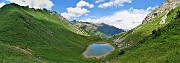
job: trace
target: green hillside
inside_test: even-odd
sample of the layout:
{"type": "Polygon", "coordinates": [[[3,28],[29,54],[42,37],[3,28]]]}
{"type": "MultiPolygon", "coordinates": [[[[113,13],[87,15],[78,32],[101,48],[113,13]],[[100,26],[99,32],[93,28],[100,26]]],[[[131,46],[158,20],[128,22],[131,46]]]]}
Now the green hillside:
{"type": "Polygon", "coordinates": [[[38,9],[30,9],[27,7],[22,7],[18,5],[14,4],[10,4],[3,6],[0,10],[0,63],[8,63],[12,62],[19,63],[89,63],[96,62],[92,59],[90,59],[84,58],[83,54],[82,54],[88,45],[100,39],[95,39],[92,37],[83,36],[87,34],[82,34],[79,30],[72,26],[70,26],[68,21],[59,15],[55,12],[51,12],[45,9],[42,10],[38,9]]]}
{"type": "MultiPolygon", "coordinates": [[[[116,31],[112,33],[110,32],[113,31],[117,28],[113,28],[108,32],[106,28],[113,26],[99,26],[100,29],[93,27],[95,25],[91,23],[88,25],[86,23],[82,26],[90,26],[90,28],[86,28],[85,31],[81,29],[75,24],[70,22],[61,16],[56,12],[43,9],[34,9],[27,6],[25,7],[12,3],[13,4],[8,4],[0,8],[0,63],[13,63],[11,62],[18,63],[97,63],[101,62],[104,63],[108,62],[113,63],[179,63],[180,61],[180,6],[170,11],[166,10],[162,13],[158,14],[158,16],[154,18],[150,21],[144,24],[142,24],[131,30],[127,32],[120,33],[116,31]],[[94,58],[84,58],[83,53],[88,45],[100,41],[109,42],[115,47],[113,51],[105,57],[100,59],[94,58]],[[100,39],[99,37],[104,38],[108,38],[108,34],[104,34],[109,32],[112,37],[105,40],[100,39]],[[160,23],[163,17],[167,17],[164,24],[160,23]],[[93,30],[102,30],[102,32],[97,32],[93,30]],[[113,35],[116,32],[117,35],[113,35]],[[101,35],[98,37],[94,37],[99,35],[101,35]],[[94,34],[95,36],[90,36],[94,34]]],[[[158,10],[160,9],[155,9],[158,10]]]]}
{"type": "Polygon", "coordinates": [[[113,63],[179,63],[180,61],[180,31],[179,33],[180,27],[180,7],[177,7],[177,8],[169,12],[167,15],[166,23],[167,24],[159,24],[161,20],[161,18],[165,15],[166,15],[164,12],[161,16],[157,17],[148,23],[144,25],[141,25],[137,27],[133,30],[132,30],[124,36],[126,36],[126,37],[122,43],[127,44],[123,46],[125,48],[121,49],[121,51],[125,51],[125,53],[119,55],[117,58],[110,60],[113,63]]]}

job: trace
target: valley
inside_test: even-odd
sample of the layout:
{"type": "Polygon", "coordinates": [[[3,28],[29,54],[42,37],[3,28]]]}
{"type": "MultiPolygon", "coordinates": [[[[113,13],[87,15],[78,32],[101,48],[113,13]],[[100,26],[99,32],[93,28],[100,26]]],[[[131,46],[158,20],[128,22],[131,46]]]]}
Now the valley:
{"type": "Polygon", "coordinates": [[[15,3],[6,4],[0,8],[0,63],[59,63],[180,63],[180,34],[179,30],[180,30],[180,0],[166,0],[163,4],[156,8],[150,13],[146,17],[139,26],[127,31],[108,24],[100,23],[87,22],[77,21],[76,20],[70,21],[62,16],[55,11],[45,9],[39,9],[31,8],[28,6],[21,6],[15,3]],[[166,6],[170,4],[172,6],[166,6]]]}

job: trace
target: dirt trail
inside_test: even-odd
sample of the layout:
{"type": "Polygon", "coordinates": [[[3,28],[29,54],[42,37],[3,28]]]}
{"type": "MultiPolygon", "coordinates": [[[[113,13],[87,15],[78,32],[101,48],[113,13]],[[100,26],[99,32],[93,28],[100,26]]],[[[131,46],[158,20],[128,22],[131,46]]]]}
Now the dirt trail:
{"type": "Polygon", "coordinates": [[[32,56],[32,53],[30,52],[31,50],[30,49],[26,49],[18,47],[19,46],[14,46],[15,48],[28,55],[28,56],[32,56]]]}

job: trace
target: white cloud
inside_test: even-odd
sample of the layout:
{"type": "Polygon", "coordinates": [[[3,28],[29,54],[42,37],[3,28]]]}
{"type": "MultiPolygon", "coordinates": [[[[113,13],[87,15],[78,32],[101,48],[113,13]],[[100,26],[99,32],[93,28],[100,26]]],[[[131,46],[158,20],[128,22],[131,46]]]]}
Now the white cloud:
{"type": "Polygon", "coordinates": [[[89,4],[89,3],[82,0],[78,3],[77,4],[76,6],[80,8],[85,7],[83,6],[88,6],[89,8],[93,8],[95,6],[93,4],[89,4]]]}
{"type": "Polygon", "coordinates": [[[146,15],[152,11],[152,7],[150,7],[145,10],[141,9],[137,9],[131,8],[129,10],[125,10],[116,12],[113,14],[108,16],[104,16],[97,19],[93,19],[89,18],[84,20],[80,20],[80,21],[87,22],[102,23],[103,23],[115,26],[115,27],[126,30],[129,30],[141,24],[143,20],[146,16],[146,15]]]}
{"type": "Polygon", "coordinates": [[[27,5],[31,8],[36,8],[37,9],[38,8],[43,9],[41,8],[51,9],[52,5],[53,7],[54,5],[51,0],[7,0],[5,1],[9,1],[9,2],[18,4],[22,6],[27,6],[27,5]]]}
{"type": "Polygon", "coordinates": [[[62,16],[68,19],[72,17],[79,17],[89,12],[91,12],[84,8],[74,7],[76,8],[69,7],[71,8],[67,8],[67,12],[61,13],[62,16]]]}
{"type": "Polygon", "coordinates": [[[0,8],[6,4],[3,2],[0,3],[0,8]]]}
{"type": "Polygon", "coordinates": [[[86,6],[90,8],[93,8],[95,6],[93,4],[89,4],[89,3],[82,0],[81,1],[77,3],[76,7],[74,8],[71,7],[67,8],[67,12],[65,12],[61,13],[62,16],[68,19],[69,19],[73,17],[79,17],[83,15],[87,15],[87,13],[91,12],[85,8],[82,8],[86,6]]]}
{"type": "Polygon", "coordinates": [[[104,0],[96,0],[95,4],[96,3],[100,3],[106,1],[104,0]]]}
{"type": "Polygon", "coordinates": [[[100,8],[104,8],[116,6],[124,6],[124,3],[132,3],[132,0],[111,0],[108,2],[103,3],[98,6],[100,8]]]}

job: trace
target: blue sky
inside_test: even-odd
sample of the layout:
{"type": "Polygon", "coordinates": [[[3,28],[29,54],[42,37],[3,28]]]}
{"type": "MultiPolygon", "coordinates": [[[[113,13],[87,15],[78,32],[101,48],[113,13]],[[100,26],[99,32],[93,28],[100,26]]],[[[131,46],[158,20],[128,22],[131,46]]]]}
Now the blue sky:
{"type": "Polygon", "coordinates": [[[153,9],[162,4],[166,0],[0,0],[0,7],[8,3],[16,3],[22,6],[24,6],[28,5],[33,8],[47,8],[47,9],[56,11],[60,14],[66,18],[70,20],[77,20],[86,22],[103,23],[104,23],[115,26],[115,27],[127,30],[129,30],[139,25],[148,13],[150,13],[153,9]]]}
{"type": "MultiPolygon", "coordinates": [[[[124,6],[114,7],[102,8],[98,8],[98,5],[102,4],[100,3],[94,3],[98,0],[83,0],[89,3],[94,5],[94,8],[86,8],[91,11],[90,12],[90,13],[87,14],[90,16],[94,16],[99,17],[112,14],[113,13],[120,10],[127,10],[132,7],[136,9],[145,9],[149,7],[153,7],[158,6],[164,2],[166,0],[132,0],[132,3],[124,3],[124,6]]],[[[56,5],[52,7],[52,9],[57,11],[59,13],[66,12],[66,8],[71,7],[76,7],[76,4],[81,0],[52,0],[52,2],[56,5]]],[[[81,19],[88,16],[82,16],[79,18],[77,19],[81,19]]],[[[109,0],[105,0],[105,2],[111,1],[109,0]]]]}

